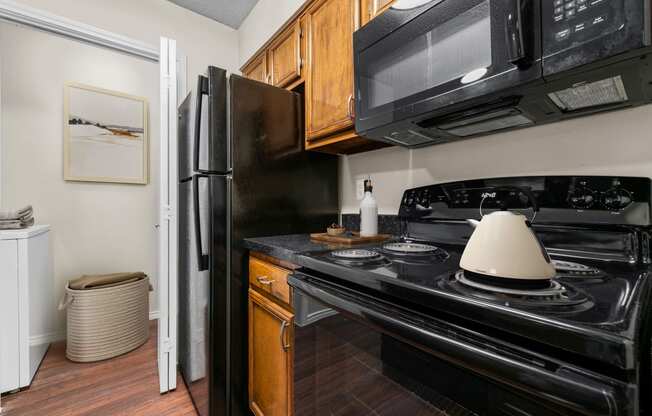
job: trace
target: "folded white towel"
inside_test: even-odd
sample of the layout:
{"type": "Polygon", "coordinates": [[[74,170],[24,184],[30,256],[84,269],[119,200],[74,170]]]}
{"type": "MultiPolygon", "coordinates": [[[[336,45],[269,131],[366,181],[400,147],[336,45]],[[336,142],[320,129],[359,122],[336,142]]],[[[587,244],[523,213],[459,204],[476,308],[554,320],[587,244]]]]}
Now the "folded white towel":
{"type": "Polygon", "coordinates": [[[20,229],[28,227],[34,225],[35,221],[31,215],[30,217],[22,220],[0,220],[0,230],[20,229]]]}
{"type": "Polygon", "coordinates": [[[16,210],[12,209],[0,209],[0,220],[15,220],[20,219],[23,217],[27,217],[32,215],[33,209],[31,205],[29,205],[22,208],[16,210]]]}

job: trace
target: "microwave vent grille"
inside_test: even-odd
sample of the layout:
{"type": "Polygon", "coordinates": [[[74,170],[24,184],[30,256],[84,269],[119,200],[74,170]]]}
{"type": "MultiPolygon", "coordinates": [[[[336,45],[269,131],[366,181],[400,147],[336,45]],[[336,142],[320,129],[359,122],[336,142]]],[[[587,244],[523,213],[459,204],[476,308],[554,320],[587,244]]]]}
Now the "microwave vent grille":
{"type": "Polygon", "coordinates": [[[409,130],[405,131],[395,132],[383,137],[386,139],[401,145],[410,146],[416,146],[428,144],[433,144],[442,142],[441,138],[435,137],[431,137],[413,130],[409,130]]]}
{"type": "Polygon", "coordinates": [[[563,111],[571,111],[612,104],[622,103],[628,101],[628,96],[623,83],[621,75],[614,77],[605,79],[590,83],[578,85],[548,94],[549,98],[563,111]]]}

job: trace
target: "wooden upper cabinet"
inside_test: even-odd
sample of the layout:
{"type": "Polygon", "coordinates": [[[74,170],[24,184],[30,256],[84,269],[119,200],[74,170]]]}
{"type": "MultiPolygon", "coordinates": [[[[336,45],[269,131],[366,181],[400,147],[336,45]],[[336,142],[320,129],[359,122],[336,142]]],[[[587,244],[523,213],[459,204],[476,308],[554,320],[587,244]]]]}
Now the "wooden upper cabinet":
{"type": "Polygon", "coordinates": [[[301,78],[302,65],[301,46],[301,23],[298,19],[294,24],[289,27],[273,41],[268,50],[268,57],[271,79],[272,84],[279,87],[284,87],[301,78]]]}
{"type": "Polygon", "coordinates": [[[261,82],[268,83],[269,80],[267,66],[268,66],[267,59],[267,55],[265,50],[253,60],[245,67],[241,70],[244,77],[256,80],[261,82]]]}
{"type": "Polygon", "coordinates": [[[361,0],[361,15],[362,25],[364,25],[391,6],[396,0],[361,0]]]}
{"type": "Polygon", "coordinates": [[[317,0],[306,11],[307,60],[306,87],[306,140],[311,141],[353,127],[353,60],[352,35],[359,25],[359,0],[317,0]]]}
{"type": "Polygon", "coordinates": [[[254,290],[249,289],[248,317],[249,321],[249,402],[250,408],[256,416],[291,416],[293,412],[293,350],[292,346],[293,314],[254,290]]]}

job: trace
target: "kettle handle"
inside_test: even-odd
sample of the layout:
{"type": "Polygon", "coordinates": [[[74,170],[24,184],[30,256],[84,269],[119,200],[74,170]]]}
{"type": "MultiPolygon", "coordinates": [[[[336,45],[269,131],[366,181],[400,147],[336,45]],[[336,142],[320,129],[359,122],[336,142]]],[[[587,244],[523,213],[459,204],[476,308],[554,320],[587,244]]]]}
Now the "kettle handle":
{"type": "MultiPolygon", "coordinates": [[[[527,196],[532,208],[533,212],[533,216],[529,223],[533,223],[536,217],[539,210],[539,206],[535,196],[533,192],[529,188],[525,188],[514,186],[500,186],[490,188],[495,191],[507,191],[518,192],[522,193],[527,196]]],[[[482,199],[480,203],[479,208],[481,219],[484,215],[482,209],[483,202],[489,197],[489,194],[485,194],[482,199]]],[[[504,207],[504,210],[507,210],[507,207],[504,207]]]]}

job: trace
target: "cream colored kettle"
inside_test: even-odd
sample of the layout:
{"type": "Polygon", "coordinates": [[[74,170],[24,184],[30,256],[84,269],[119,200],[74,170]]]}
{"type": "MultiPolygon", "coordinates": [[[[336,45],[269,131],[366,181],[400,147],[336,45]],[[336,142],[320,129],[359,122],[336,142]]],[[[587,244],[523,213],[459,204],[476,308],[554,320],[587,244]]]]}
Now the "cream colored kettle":
{"type": "Polygon", "coordinates": [[[468,220],[475,228],[466,246],[460,261],[460,267],[467,271],[496,277],[527,280],[539,280],[550,279],[555,276],[555,270],[545,249],[533,232],[525,216],[504,210],[495,212],[483,216],[480,222],[473,220],[468,220]]]}

